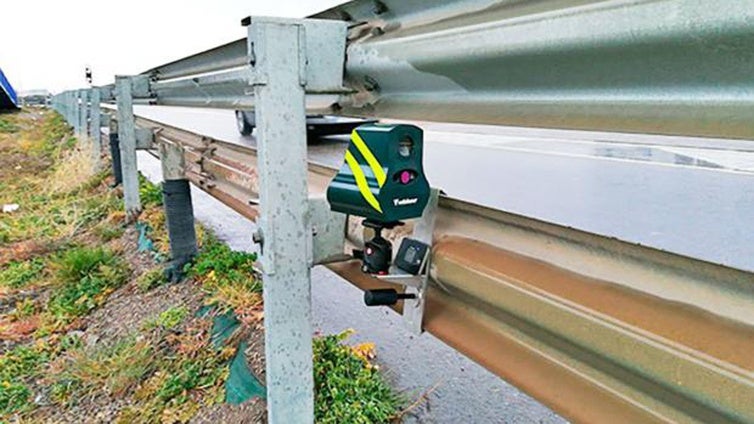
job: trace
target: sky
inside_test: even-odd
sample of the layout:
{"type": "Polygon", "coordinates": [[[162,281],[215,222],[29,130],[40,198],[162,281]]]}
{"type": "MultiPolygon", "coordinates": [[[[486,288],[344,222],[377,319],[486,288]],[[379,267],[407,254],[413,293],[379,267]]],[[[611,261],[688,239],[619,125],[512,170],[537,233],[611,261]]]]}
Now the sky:
{"type": "Polygon", "coordinates": [[[243,37],[247,34],[239,21],[248,15],[291,17],[304,17],[344,2],[345,0],[135,0],[109,1],[80,0],[22,0],[0,4],[0,67],[17,91],[44,89],[56,92],[85,86],[85,66],[92,67],[94,85],[112,84],[115,75],[137,74],[154,67],[243,37]]]}

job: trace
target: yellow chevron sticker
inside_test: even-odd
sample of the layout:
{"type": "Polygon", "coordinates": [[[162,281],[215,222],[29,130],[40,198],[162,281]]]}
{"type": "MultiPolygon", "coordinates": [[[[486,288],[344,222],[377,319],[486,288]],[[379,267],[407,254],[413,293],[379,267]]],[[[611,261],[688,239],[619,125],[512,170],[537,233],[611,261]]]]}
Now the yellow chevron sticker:
{"type": "Polygon", "coordinates": [[[352,130],[351,139],[361,154],[365,159],[369,165],[377,180],[380,188],[383,186],[386,180],[386,175],[382,166],[359,135],[356,130],[352,130]]]}
{"type": "Polygon", "coordinates": [[[375,209],[379,212],[383,213],[379,202],[369,188],[365,175],[358,162],[350,152],[351,151],[346,150],[345,159],[355,177],[356,182],[360,192],[366,201],[375,209]]]}

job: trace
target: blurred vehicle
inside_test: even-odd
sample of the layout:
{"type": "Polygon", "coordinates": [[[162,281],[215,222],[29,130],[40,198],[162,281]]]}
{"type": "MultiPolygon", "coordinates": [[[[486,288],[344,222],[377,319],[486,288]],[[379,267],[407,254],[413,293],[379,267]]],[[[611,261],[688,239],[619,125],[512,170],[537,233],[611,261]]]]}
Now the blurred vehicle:
{"type": "MultiPolygon", "coordinates": [[[[364,124],[378,122],[374,119],[370,119],[321,115],[309,115],[306,120],[307,140],[313,141],[320,137],[331,135],[348,134],[355,128],[364,124]]],[[[247,111],[235,110],[237,128],[240,134],[246,136],[251,135],[256,125],[254,111],[247,111]]]]}

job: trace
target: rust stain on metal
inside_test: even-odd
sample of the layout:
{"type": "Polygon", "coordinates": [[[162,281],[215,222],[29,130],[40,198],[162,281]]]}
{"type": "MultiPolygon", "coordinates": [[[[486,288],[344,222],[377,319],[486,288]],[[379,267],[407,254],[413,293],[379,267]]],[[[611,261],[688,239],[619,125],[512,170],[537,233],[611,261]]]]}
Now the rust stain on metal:
{"type": "Polygon", "coordinates": [[[702,353],[750,371],[754,371],[754,328],[715,316],[705,311],[675,302],[670,302],[603,281],[588,278],[543,262],[499,249],[477,241],[455,237],[445,237],[437,244],[434,253],[448,258],[459,264],[493,274],[498,278],[533,286],[553,295],[575,302],[581,306],[606,315],[702,353]]]}
{"type": "MultiPolygon", "coordinates": [[[[472,310],[467,306],[437,289],[429,290],[424,320],[424,328],[447,344],[514,385],[529,393],[567,418],[575,422],[596,423],[666,423],[667,421],[603,388],[595,382],[584,378],[578,371],[562,365],[554,358],[548,357],[501,331],[493,320],[472,310]]],[[[362,290],[366,290],[385,287],[385,283],[362,272],[358,261],[326,265],[330,269],[362,290]]],[[[400,314],[403,305],[399,304],[392,308],[400,314]]]]}

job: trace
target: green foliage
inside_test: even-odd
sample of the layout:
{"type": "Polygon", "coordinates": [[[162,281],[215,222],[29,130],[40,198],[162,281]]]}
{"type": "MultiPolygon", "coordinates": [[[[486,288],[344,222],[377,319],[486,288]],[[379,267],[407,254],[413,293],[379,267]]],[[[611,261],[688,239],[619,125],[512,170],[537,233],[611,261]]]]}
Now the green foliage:
{"type": "Polygon", "coordinates": [[[110,252],[100,248],[73,248],[65,252],[56,260],[57,276],[63,284],[54,291],[48,303],[48,312],[59,321],[66,322],[73,318],[84,315],[101,304],[108,293],[125,282],[127,275],[123,261],[110,252]]]}
{"type": "Polygon", "coordinates": [[[17,346],[17,347],[1,356],[0,357],[0,383],[8,381],[14,381],[33,376],[38,366],[42,363],[46,362],[48,358],[46,353],[40,349],[24,346],[17,346]]]}
{"type": "Polygon", "coordinates": [[[60,347],[63,351],[67,351],[75,349],[80,349],[83,345],[83,341],[80,336],[73,334],[67,334],[61,338],[60,343],[60,347]]]}
{"type": "Polygon", "coordinates": [[[27,386],[22,383],[12,382],[0,382],[0,416],[14,413],[22,410],[28,405],[28,401],[31,396],[31,392],[27,386]]]}
{"type": "Polygon", "coordinates": [[[4,286],[12,288],[20,288],[29,284],[42,275],[46,264],[42,258],[34,258],[26,261],[15,261],[11,262],[6,266],[0,270],[0,286],[4,286]]]}
{"type": "Polygon", "coordinates": [[[241,273],[247,275],[253,273],[253,265],[257,258],[256,253],[250,253],[234,251],[215,237],[208,234],[201,252],[195,260],[193,265],[189,265],[189,275],[205,275],[214,270],[217,274],[230,274],[241,273]]]}
{"type": "Polygon", "coordinates": [[[257,258],[256,254],[234,251],[211,235],[207,233],[200,253],[193,263],[186,266],[187,275],[195,278],[202,284],[203,290],[210,295],[207,303],[216,304],[225,310],[233,310],[242,320],[256,316],[262,301],[262,281],[256,274],[254,270],[254,263],[257,258]]]}
{"type": "Polygon", "coordinates": [[[188,308],[184,306],[176,306],[168,309],[159,314],[156,318],[149,320],[144,324],[144,328],[148,330],[156,328],[171,329],[179,325],[189,314],[188,308]]]}
{"type": "Polygon", "coordinates": [[[14,133],[18,131],[19,131],[19,129],[17,125],[10,120],[5,116],[0,116],[0,133],[14,133]]]}
{"type": "Polygon", "coordinates": [[[139,277],[136,282],[137,286],[142,292],[146,292],[152,289],[163,285],[167,283],[168,281],[163,270],[159,266],[146,272],[139,277]]]}
{"type": "Polygon", "coordinates": [[[38,374],[40,365],[44,363],[48,360],[47,354],[41,350],[24,346],[18,346],[0,357],[0,415],[5,415],[23,410],[28,404],[28,400],[31,395],[31,391],[27,386],[27,381],[38,374]]]}
{"type": "Polygon", "coordinates": [[[145,208],[153,206],[161,206],[163,201],[162,188],[162,184],[155,185],[142,175],[139,173],[139,188],[140,198],[145,208]]]}
{"type": "Polygon", "coordinates": [[[244,289],[260,294],[262,290],[261,280],[254,278],[254,263],[257,259],[257,255],[253,253],[234,251],[224,243],[221,242],[213,236],[207,235],[204,245],[199,255],[195,259],[193,264],[187,265],[187,275],[194,277],[208,276],[211,272],[216,285],[221,286],[233,283],[242,285],[244,289]]]}
{"type": "Polygon", "coordinates": [[[77,282],[66,285],[63,289],[56,292],[48,305],[49,312],[55,317],[63,321],[67,321],[70,318],[82,316],[94,309],[98,306],[100,300],[96,297],[103,292],[107,287],[108,283],[103,279],[90,276],[86,276],[77,282]]]}
{"type": "Polygon", "coordinates": [[[348,423],[361,424],[390,422],[396,416],[403,401],[401,397],[393,392],[391,388],[375,367],[366,360],[355,354],[353,349],[341,343],[351,334],[346,332],[343,333],[314,339],[315,416],[316,422],[324,424],[348,423]]]}
{"type": "Polygon", "coordinates": [[[64,282],[75,282],[87,276],[97,273],[102,267],[113,266],[119,261],[112,253],[102,248],[75,247],[65,251],[57,258],[53,262],[57,272],[57,277],[64,282]]]}
{"type": "Polygon", "coordinates": [[[16,301],[15,309],[10,315],[13,319],[18,320],[30,317],[36,313],[36,305],[34,301],[30,298],[26,298],[22,300],[17,302],[16,301]]]}
{"type": "Polygon", "coordinates": [[[164,402],[169,401],[197,386],[201,376],[202,368],[201,364],[194,361],[188,361],[183,366],[179,373],[170,375],[159,389],[157,393],[158,398],[164,402]]]}
{"type": "Polygon", "coordinates": [[[60,144],[60,148],[67,150],[71,149],[76,144],[77,140],[73,135],[69,134],[70,130],[64,118],[60,115],[55,113],[41,121],[41,128],[45,144],[50,146],[50,150],[54,149],[56,145],[60,144]]]}
{"type": "Polygon", "coordinates": [[[199,388],[209,388],[217,385],[226,373],[226,367],[221,365],[223,361],[215,356],[206,356],[193,360],[184,361],[180,363],[177,372],[171,373],[157,391],[156,395],[162,402],[174,404],[182,404],[188,400],[187,393],[192,390],[199,388]]]}

